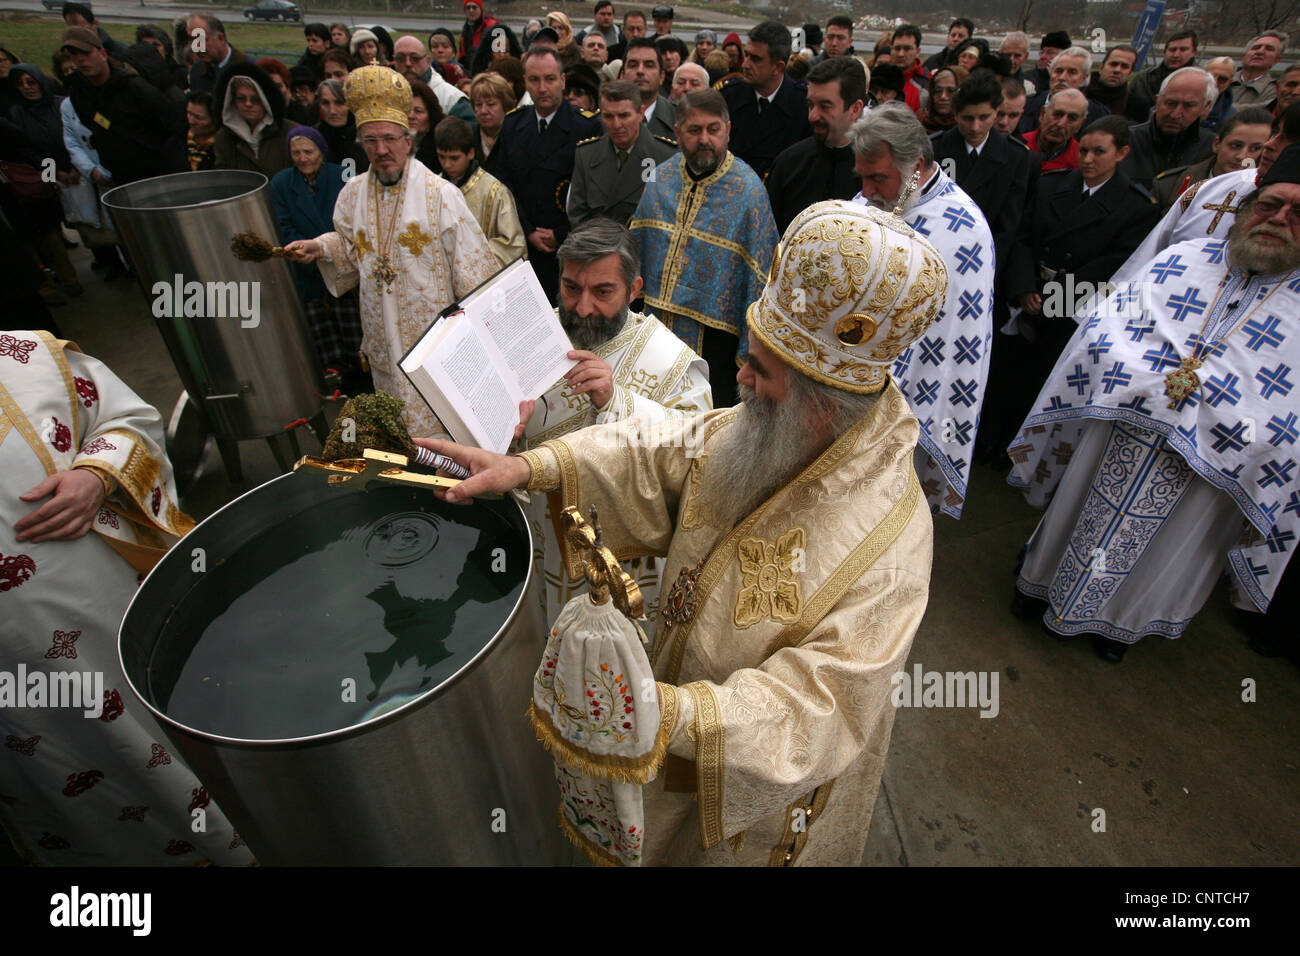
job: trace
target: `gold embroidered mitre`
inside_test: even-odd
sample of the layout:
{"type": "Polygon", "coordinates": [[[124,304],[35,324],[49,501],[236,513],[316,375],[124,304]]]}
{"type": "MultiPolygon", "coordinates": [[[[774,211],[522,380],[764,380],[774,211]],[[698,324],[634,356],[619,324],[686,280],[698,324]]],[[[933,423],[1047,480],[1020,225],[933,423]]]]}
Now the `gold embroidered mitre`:
{"type": "Polygon", "coordinates": [[[795,368],[822,383],[857,393],[875,393],[884,387],[896,356],[924,332],[941,310],[947,290],[948,272],[938,251],[897,216],[872,207],[839,200],[815,203],[793,219],[776,251],[764,292],[748,310],[748,327],[761,342],[795,368]]]}
{"type": "Polygon", "coordinates": [[[399,73],[389,68],[380,66],[364,66],[350,72],[344,82],[344,95],[348,106],[354,115],[357,128],[369,122],[383,121],[397,124],[409,130],[408,114],[412,103],[412,92],[408,81],[399,73]]]}

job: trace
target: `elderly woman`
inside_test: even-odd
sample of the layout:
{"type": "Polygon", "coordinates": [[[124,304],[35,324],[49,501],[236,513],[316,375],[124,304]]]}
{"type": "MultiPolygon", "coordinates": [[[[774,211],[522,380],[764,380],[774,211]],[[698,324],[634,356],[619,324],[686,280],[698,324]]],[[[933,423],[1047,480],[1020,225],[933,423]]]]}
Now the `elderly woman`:
{"type": "Polygon", "coordinates": [[[378,39],[375,33],[370,30],[362,28],[355,31],[352,35],[349,46],[350,53],[362,65],[369,65],[377,63],[384,66],[380,57],[380,51],[378,39]]]}
{"type": "Polygon", "coordinates": [[[410,130],[414,137],[415,149],[415,157],[435,173],[441,173],[441,166],[438,160],[433,130],[445,115],[436,95],[428,85],[418,80],[413,80],[410,84],[412,91],[412,103],[408,116],[410,130]]]}
{"type": "Polygon", "coordinates": [[[571,66],[581,62],[581,52],[575,41],[571,23],[567,15],[560,11],[551,11],[546,16],[546,25],[554,29],[558,37],[557,50],[563,67],[571,66]]]}
{"type": "MultiPolygon", "coordinates": [[[[318,130],[300,126],[289,131],[285,141],[294,166],[278,173],[269,184],[276,215],[279,235],[282,244],[332,231],[334,207],[344,184],[344,170],[340,165],[326,161],[326,141],[318,130]]],[[[317,266],[294,263],[292,267],[320,367],[338,371],[343,379],[342,389],[349,394],[368,390],[360,365],[359,353],[362,331],[355,290],[340,298],[329,295],[317,266]]]]}
{"type": "Polygon", "coordinates": [[[515,108],[516,100],[514,90],[504,77],[494,72],[486,72],[475,77],[471,83],[469,96],[479,127],[480,146],[479,150],[480,164],[485,166],[496,144],[506,114],[515,108]]]}
{"type": "Polygon", "coordinates": [[[246,61],[232,64],[220,73],[214,99],[221,109],[222,128],[217,132],[213,146],[215,169],[240,169],[261,172],[270,177],[291,165],[284,136],[286,131],[283,121],[285,104],[269,76],[255,65],[246,61]]]}
{"type": "Polygon", "coordinates": [[[706,67],[706,57],[717,48],[717,42],[716,33],[709,29],[701,29],[695,36],[694,47],[689,61],[706,67]]]}
{"type": "Polygon", "coordinates": [[[317,87],[317,102],[322,119],[314,127],[322,136],[326,144],[326,161],[341,164],[356,153],[356,124],[345,100],[343,81],[336,79],[327,79],[317,87]]]}
{"type": "Polygon", "coordinates": [[[930,79],[928,106],[917,112],[917,116],[928,133],[932,133],[945,131],[953,127],[956,121],[953,106],[953,100],[957,89],[968,76],[967,70],[959,66],[948,66],[936,71],[930,79]]]}

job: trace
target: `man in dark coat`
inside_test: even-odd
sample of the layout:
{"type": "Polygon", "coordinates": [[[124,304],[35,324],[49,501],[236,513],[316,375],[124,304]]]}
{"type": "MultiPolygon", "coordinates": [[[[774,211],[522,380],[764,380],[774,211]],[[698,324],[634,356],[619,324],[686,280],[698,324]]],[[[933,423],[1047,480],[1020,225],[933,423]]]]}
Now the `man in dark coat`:
{"type": "Polygon", "coordinates": [[[248,61],[246,56],[228,43],[223,23],[217,17],[204,13],[195,13],[189,17],[186,28],[195,57],[189,73],[189,88],[191,92],[214,92],[221,71],[233,63],[248,61]]]}
{"type": "Polygon", "coordinates": [[[1030,150],[1020,141],[1013,141],[993,128],[1002,98],[1002,84],[996,76],[978,73],[959,86],[952,102],[957,123],[953,128],[931,136],[936,160],[981,209],[994,236],[999,274],[1003,271],[1017,235],[1028,194],[1031,160],[1030,150]]]}
{"type": "Polygon", "coordinates": [[[807,101],[813,135],[787,148],[776,157],[766,182],[778,231],[782,232],[801,211],[816,202],[832,199],[852,199],[860,189],[850,137],[850,128],[863,113],[866,96],[866,73],[860,61],[851,56],[837,56],[817,62],[809,72],[807,101]]]}
{"type": "Polygon", "coordinates": [[[1207,114],[1217,95],[1217,87],[1212,76],[1200,68],[1188,67],[1170,74],[1157,98],[1154,112],[1150,120],[1133,127],[1130,148],[1122,170],[1131,179],[1149,188],[1158,174],[1168,169],[1198,161],[1210,151],[1214,135],[1201,125],[1201,119],[1207,114]]]}
{"type": "Polygon", "coordinates": [[[530,50],[524,57],[525,84],[533,104],[511,112],[504,121],[487,169],[511,189],[528,246],[529,259],[547,295],[555,302],[559,276],[556,251],[567,236],[571,225],[566,213],[566,194],[574,172],[576,143],[602,133],[600,121],[573,108],[563,97],[564,79],[560,61],[554,49],[543,47],[530,50]]]}
{"type": "Polygon", "coordinates": [[[727,86],[722,92],[727,104],[731,126],[730,148],[732,153],[746,162],[761,179],[765,179],[777,155],[788,147],[810,136],[812,132],[807,113],[806,86],[785,76],[785,68],[791,54],[792,39],[789,29],[774,21],[764,21],[749,31],[742,67],[745,82],[727,86]]]}
{"type": "Polygon", "coordinates": [[[110,58],[93,30],[74,26],[63,33],[63,48],[71,54],[78,70],[67,81],[73,107],[81,121],[92,133],[91,145],[98,153],[104,167],[112,171],[115,186],[176,171],[171,164],[175,140],[184,137],[186,128],[184,109],[173,103],[129,66],[110,58]]]}

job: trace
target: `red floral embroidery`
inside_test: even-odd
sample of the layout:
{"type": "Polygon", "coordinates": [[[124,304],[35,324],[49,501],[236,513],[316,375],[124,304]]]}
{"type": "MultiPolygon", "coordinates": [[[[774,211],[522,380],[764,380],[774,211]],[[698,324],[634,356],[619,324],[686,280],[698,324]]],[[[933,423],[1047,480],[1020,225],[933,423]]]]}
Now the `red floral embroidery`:
{"type": "Polygon", "coordinates": [[[37,844],[43,848],[53,850],[59,850],[66,849],[71,845],[68,841],[60,836],[44,831],[37,844]]]}
{"type": "Polygon", "coordinates": [[[36,348],[37,342],[17,338],[4,333],[0,338],[0,357],[10,357],[25,365],[29,363],[30,353],[36,348]]]}
{"type": "Polygon", "coordinates": [[[235,832],[232,840],[229,845],[229,849],[234,849],[240,846],[246,846],[246,842],[244,840],[237,832],[235,832]]]}
{"type": "Polygon", "coordinates": [[[79,773],[68,774],[67,782],[62,792],[65,796],[74,797],[89,790],[104,778],[104,772],[97,770],[90,770],[79,773]]]}
{"type": "Polygon", "coordinates": [[[60,452],[65,452],[69,450],[71,446],[72,438],[71,430],[68,426],[63,424],[56,417],[52,419],[54,427],[50,438],[50,442],[55,449],[60,452]]]}
{"type": "Polygon", "coordinates": [[[192,844],[181,840],[170,840],[164,852],[169,855],[175,856],[179,856],[194,852],[195,848],[192,844]]]}
{"type": "Polygon", "coordinates": [[[72,661],[77,660],[77,640],[81,635],[81,631],[55,631],[55,640],[45,653],[45,657],[52,659],[58,657],[65,657],[72,661]]]}
{"type": "Polygon", "coordinates": [[[4,742],[5,747],[27,756],[34,756],[36,744],[42,739],[40,735],[24,739],[11,735],[6,735],[4,742]]]}
{"type": "Polygon", "coordinates": [[[146,769],[151,769],[157,766],[171,764],[171,758],[165,749],[159,743],[151,743],[152,756],[146,765],[146,769]]]}
{"type": "Polygon", "coordinates": [[[143,822],[145,815],[150,808],[147,806],[124,806],[117,820],[120,821],[128,821],[143,822]]]}
{"type": "Polygon", "coordinates": [[[156,487],[151,491],[151,509],[155,517],[159,515],[162,498],[162,492],[160,488],[156,487]]]}
{"type": "Polygon", "coordinates": [[[0,556],[0,592],[7,591],[23,584],[33,576],[36,566],[34,561],[30,556],[23,554],[18,554],[7,557],[0,556]]]}
{"type": "Polygon", "coordinates": [[[212,800],[204,787],[200,786],[192,789],[192,798],[187,808],[191,814],[197,809],[206,808],[212,800]]]}
{"type": "Polygon", "coordinates": [[[83,401],[85,407],[89,409],[98,398],[97,388],[93,382],[87,379],[79,377],[75,377],[76,391],[83,401]]]}
{"type": "Polygon", "coordinates": [[[78,656],[75,645],[82,632],[80,630],[68,632],[56,630],[53,633],[53,640],[51,648],[46,651],[44,656],[48,659],[64,658],[76,660],[78,656]]]}
{"type": "Polygon", "coordinates": [[[115,529],[120,529],[120,523],[117,514],[106,508],[101,508],[98,513],[97,518],[97,523],[110,526],[115,529]]]}
{"type": "Polygon", "coordinates": [[[80,453],[84,455],[91,455],[100,453],[106,451],[116,450],[117,446],[112,443],[105,437],[101,436],[82,446],[80,453]]]}
{"type": "Polygon", "coordinates": [[[114,689],[105,692],[103,710],[99,718],[102,722],[110,722],[121,716],[125,709],[121,695],[118,690],[114,689]]]}

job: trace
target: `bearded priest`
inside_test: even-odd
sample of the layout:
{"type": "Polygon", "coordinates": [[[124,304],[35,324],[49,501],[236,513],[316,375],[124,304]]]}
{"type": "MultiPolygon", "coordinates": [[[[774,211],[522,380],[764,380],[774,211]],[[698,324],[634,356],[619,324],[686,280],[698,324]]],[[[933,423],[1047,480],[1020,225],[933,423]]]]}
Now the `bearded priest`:
{"type": "Polygon", "coordinates": [[[813,205],[795,217],[775,258],[767,285],[748,311],[746,360],[738,374],[742,405],[652,424],[638,418],[596,426],[511,457],[430,439],[421,442],[469,467],[473,476],[446,494],[449,500],[523,487],[568,506],[597,507],[604,541],[621,559],[644,555],[667,556],[666,586],[651,656],[669,755],[656,778],[644,786],[645,825],[644,864],[857,865],[861,861],[892,728],[891,676],[902,666],[928,600],[933,524],[911,463],[920,428],[889,374],[897,354],[924,332],[942,308],[949,276],[940,254],[900,219],[874,208],[831,200],[813,205]]]}
{"type": "Polygon", "coordinates": [[[1241,202],[1229,236],[1176,243],[1146,264],[1136,278],[1079,317],[1080,327],[1059,360],[1009,453],[1014,465],[1009,482],[1024,489],[1031,505],[1051,503],[1027,546],[1012,610],[1022,617],[1039,616],[1055,634],[1089,636],[1102,659],[1117,663],[1130,645],[1151,634],[1177,639],[1209,596],[1225,565],[1257,609],[1266,612],[1300,534],[1297,441],[1300,437],[1299,337],[1292,327],[1300,309],[1300,154],[1288,150],[1241,202]]]}
{"type": "Polygon", "coordinates": [[[368,66],[351,71],[344,84],[345,99],[356,118],[358,138],[371,164],[368,171],[349,180],[336,200],[333,231],[313,239],[293,241],[284,248],[291,258],[302,263],[317,261],[329,293],[338,297],[360,284],[363,353],[368,362],[376,388],[404,400],[403,417],[411,434],[428,434],[438,428],[433,411],[400,370],[400,359],[432,324],[441,311],[491,277],[499,265],[482,230],[456,186],[435,175],[413,156],[413,140],[407,119],[413,96],[407,79],[388,67],[368,66]]]}

